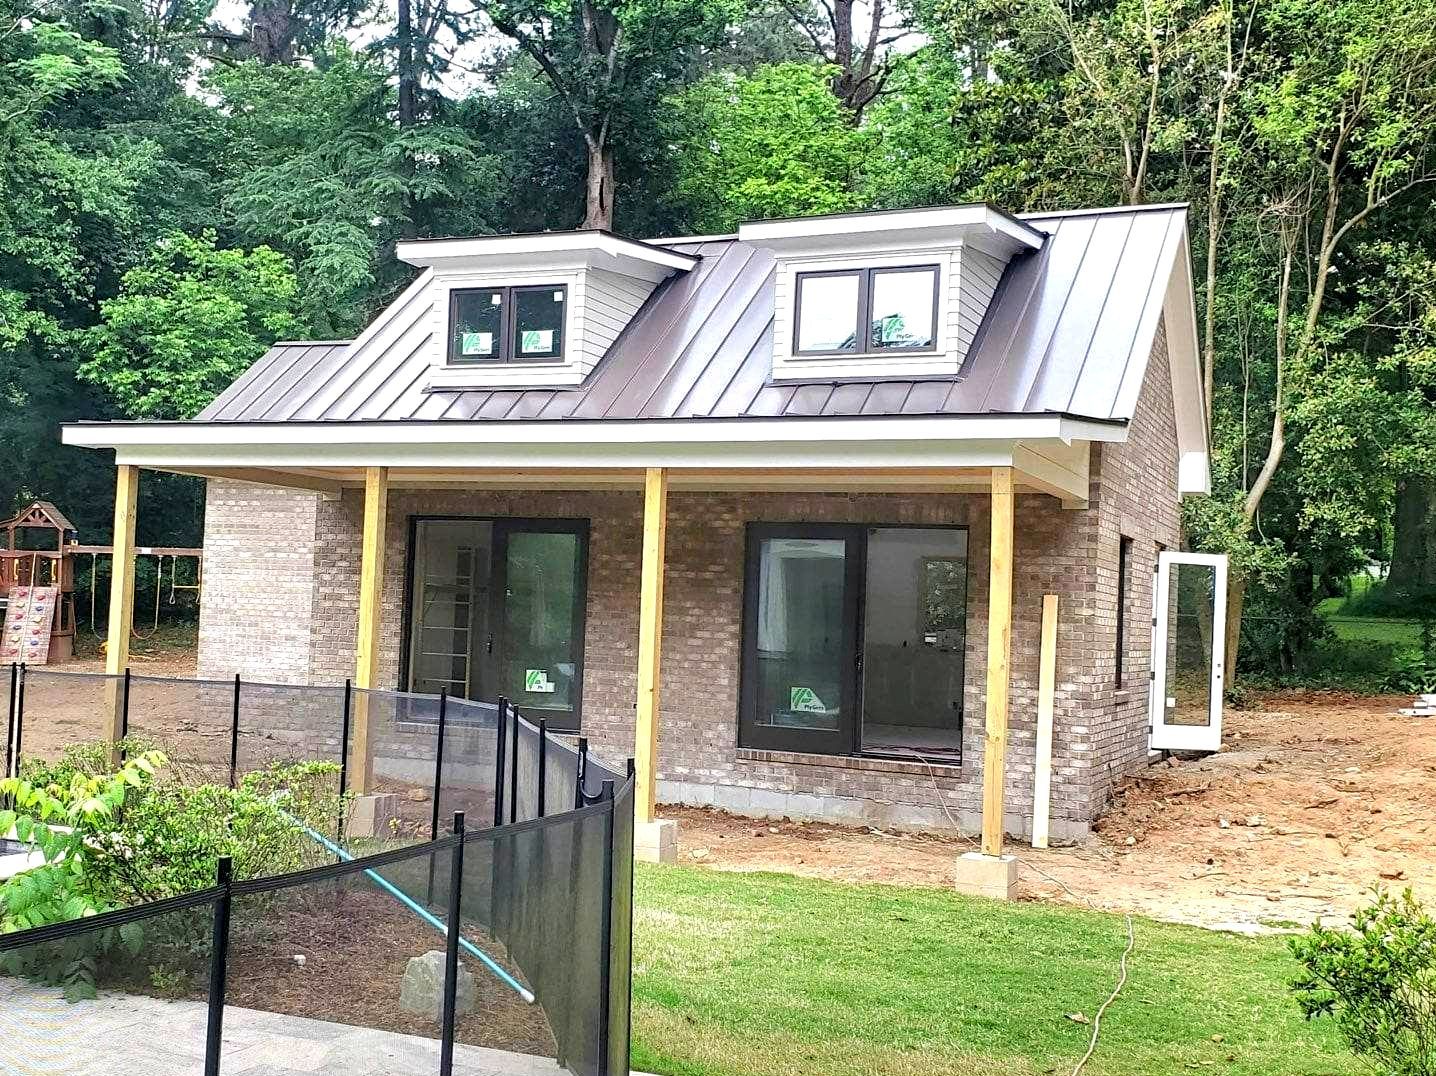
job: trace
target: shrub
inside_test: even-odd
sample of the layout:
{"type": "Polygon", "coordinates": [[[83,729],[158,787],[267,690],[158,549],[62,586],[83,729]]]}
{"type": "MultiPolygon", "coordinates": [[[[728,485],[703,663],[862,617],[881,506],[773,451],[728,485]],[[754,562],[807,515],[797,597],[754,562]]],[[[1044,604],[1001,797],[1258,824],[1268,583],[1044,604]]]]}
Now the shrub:
{"type": "Polygon", "coordinates": [[[1301,970],[1293,985],[1299,1005],[1307,1019],[1330,1016],[1353,1051],[1390,1076],[1436,1076],[1436,922],[1408,890],[1399,898],[1378,890],[1375,903],[1354,913],[1352,930],[1334,930],[1317,925],[1290,943],[1301,970]]]}

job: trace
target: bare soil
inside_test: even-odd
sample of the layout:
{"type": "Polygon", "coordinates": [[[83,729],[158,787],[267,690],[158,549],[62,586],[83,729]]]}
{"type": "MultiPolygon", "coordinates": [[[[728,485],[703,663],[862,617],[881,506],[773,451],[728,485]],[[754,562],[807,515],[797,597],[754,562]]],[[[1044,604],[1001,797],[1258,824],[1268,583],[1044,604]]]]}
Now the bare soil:
{"type": "MultiPolygon", "coordinates": [[[[1074,847],[1038,851],[1017,842],[1020,899],[1078,903],[1211,927],[1254,932],[1290,929],[1315,921],[1342,922],[1378,883],[1436,898],[1436,722],[1395,715],[1409,700],[1295,692],[1265,697],[1257,709],[1227,712],[1225,751],[1198,761],[1165,761],[1114,788],[1112,806],[1090,839],[1074,847]]],[[[975,846],[973,840],[785,821],[770,824],[704,810],[665,811],[680,820],[680,860],[724,870],[774,870],[834,880],[942,886],[951,884],[954,858],[975,846]]]]}

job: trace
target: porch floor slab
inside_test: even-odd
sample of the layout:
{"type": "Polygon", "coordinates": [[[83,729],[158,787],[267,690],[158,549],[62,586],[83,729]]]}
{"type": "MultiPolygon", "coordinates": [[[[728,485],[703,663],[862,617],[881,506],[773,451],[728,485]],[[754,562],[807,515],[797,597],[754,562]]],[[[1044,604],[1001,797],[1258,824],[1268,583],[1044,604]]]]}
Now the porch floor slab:
{"type": "MultiPolygon", "coordinates": [[[[0,978],[0,1076],[113,1076],[117,1073],[143,1073],[147,1076],[198,1076],[202,1071],[208,1006],[195,1001],[173,1001],[109,992],[92,1001],[66,1002],[57,988],[40,986],[12,978],[0,978]]],[[[439,1040],[229,1006],[224,1011],[222,1072],[232,1076],[435,1076],[439,1065],[439,1040]]],[[[566,1072],[550,1059],[473,1046],[456,1045],[454,1063],[455,1076],[558,1076],[566,1072]]]]}

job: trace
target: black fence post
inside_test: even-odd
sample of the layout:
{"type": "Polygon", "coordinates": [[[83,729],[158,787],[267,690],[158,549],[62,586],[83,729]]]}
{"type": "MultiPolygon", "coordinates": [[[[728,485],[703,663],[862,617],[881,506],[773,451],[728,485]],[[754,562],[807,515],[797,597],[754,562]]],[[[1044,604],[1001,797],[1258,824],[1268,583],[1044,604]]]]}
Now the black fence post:
{"type": "MultiPolygon", "coordinates": [[[[435,771],[432,792],[431,831],[430,840],[437,840],[439,835],[440,801],[442,785],[442,773],[447,705],[447,690],[440,692],[437,731],[435,771]]],[[[429,862],[426,904],[433,905],[434,887],[436,863],[434,857],[430,855],[429,862]]]]}
{"type": "Polygon", "coordinates": [[[497,702],[496,717],[494,796],[494,827],[503,825],[503,803],[505,782],[504,763],[506,752],[506,698],[500,697],[497,702]]]}
{"type": "Polygon", "coordinates": [[[586,777],[588,750],[588,738],[581,735],[578,740],[578,758],[576,764],[576,776],[574,810],[585,806],[586,798],[584,790],[586,777]]]}
{"type": "MultiPolygon", "coordinates": [[[[348,748],[352,707],[352,679],[346,678],[344,687],[340,742],[339,747],[340,762],[339,760],[338,816],[336,822],[336,842],[342,846],[344,840],[345,806],[344,800],[347,790],[348,748]]],[[[336,856],[336,862],[343,858],[336,856]]]]}
{"type": "Polygon", "coordinates": [[[431,823],[431,840],[436,840],[439,835],[440,811],[440,798],[442,786],[442,772],[446,729],[447,701],[447,690],[440,692],[439,701],[435,768],[433,788],[433,799],[431,823]]]}
{"type": "Polygon", "coordinates": [[[124,671],[123,678],[120,723],[121,755],[122,761],[127,755],[127,751],[122,747],[129,734],[129,717],[131,686],[131,668],[127,665],[124,671]]]}
{"type": "Polygon", "coordinates": [[[19,664],[12,662],[10,666],[10,678],[6,730],[6,751],[4,761],[4,768],[0,775],[6,777],[13,776],[12,766],[15,736],[17,691],[19,676],[19,664]]]}
{"type": "Polygon", "coordinates": [[[204,1076],[219,1076],[221,1062],[223,1013],[225,1001],[231,903],[232,860],[228,856],[218,859],[217,882],[221,889],[214,906],[204,1076]]]}
{"type": "Polygon", "coordinates": [[[600,800],[608,805],[604,818],[604,833],[602,898],[599,903],[601,918],[600,929],[599,1064],[599,1073],[603,1076],[611,1076],[610,1062],[612,961],[613,872],[615,855],[615,783],[611,780],[604,780],[600,800]]]}
{"type": "Polygon", "coordinates": [[[19,681],[14,729],[13,756],[13,774],[19,777],[22,763],[22,744],[26,686],[27,664],[22,662],[19,668],[19,681]]]}
{"type": "Polygon", "coordinates": [[[232,790],[236,786],[241,693],[241,681],[240,674],[236,673],[234,679],[232,705],[232,716],[230,736],[229,777],[229,786],[232,790]]]}
{"type": "Polygon", "coordinates": [[[510,745],[510,769],[508,790],[510,802],[509,819],[511,823],[518,821],[517,814],[517,807],[519,780],[519,758],[520,716],[518,711],[510,704],[509,709],[512,727],[512,741],[510,745]]]}
{"type": "Polygon", "coordinates": [[[454,814],[453,831],[457,839],[452,854],[446,938],[444,991],[442,1017],[440,1076],[451,1076],[453,1068],[459,963],[459,942],[461,934],[461,906],[464,852],[465,814],[461,811],[454,814]]]}
{"type": "Polygon", "coordinates": [[[537,759],[537,779],[536,783],[537,805],[537,817],[542,818],[545,814],[546,776],[546,759],[548,732],[546,719],[540,719],[539,724],[537,759]]]}

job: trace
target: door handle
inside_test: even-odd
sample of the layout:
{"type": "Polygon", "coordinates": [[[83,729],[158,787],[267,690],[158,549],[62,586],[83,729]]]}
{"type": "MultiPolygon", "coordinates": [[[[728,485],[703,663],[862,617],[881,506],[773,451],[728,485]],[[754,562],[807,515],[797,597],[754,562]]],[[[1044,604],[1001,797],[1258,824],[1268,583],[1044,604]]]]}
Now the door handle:
{"type": "Polygon", "coordinates": [[[486,639],[486,653],[491,655],[493,652],[493,646],[494,642],[493,635],[489,634],[486,639]]]}

